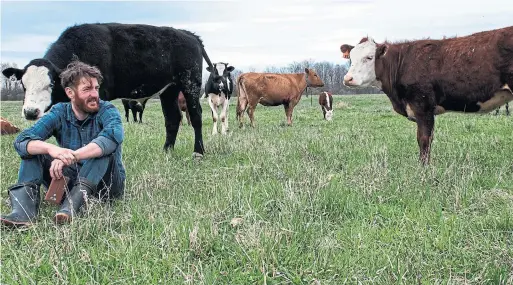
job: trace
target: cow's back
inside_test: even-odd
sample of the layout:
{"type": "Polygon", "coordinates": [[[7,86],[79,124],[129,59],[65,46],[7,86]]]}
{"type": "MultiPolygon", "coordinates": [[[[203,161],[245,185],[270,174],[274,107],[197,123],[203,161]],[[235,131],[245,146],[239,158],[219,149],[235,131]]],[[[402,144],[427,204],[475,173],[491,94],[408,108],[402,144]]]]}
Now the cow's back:
{"type": "Polygon", "coordinates": [[[439,40],[422,40],[399,44],[400,56],[396,59],[400,64],[400,72],[401,76],[399,86],[407,86],[424,85],[434,89],[439,99],[448,98],[456,103],[485,100],[491,97],[495,91],[502,87],[501,77],[500,73],[507,69],[507,63],[512,69],[513,51],[513,27],[478,33],[469,36],[439,40]]]}
{"type": "Polygon", "coordinates": [[[251,73],[246,73],[240,76],[239,80],[242,80],[249,97],[259,97],[259,102],[263,105],[279,105],[288,102],[293,98],[299,95],[302,90],[299,91],[298,80],[301,75],[291,74],[261,73],[249,72],[251,73]]]}
{"type": "Polygon", "coordinates": [[[176,73],[186,70],[201,70],[202,60],[201,46],[198,38],[191,33],[169,27],[160,27],[138,24],[104,23],[106,24],[86,24],[74,26],[66,29],[48,51],[45,57],[62,69],[71,61],[73,54],[77,55],[79,59],[89,64],[98,66],[102,72],[106,85],[110,92],[115,92],[117,96],[122,97],[127,95],[134,89],[143,84],[153,84],[164,87],[176,73]]]}

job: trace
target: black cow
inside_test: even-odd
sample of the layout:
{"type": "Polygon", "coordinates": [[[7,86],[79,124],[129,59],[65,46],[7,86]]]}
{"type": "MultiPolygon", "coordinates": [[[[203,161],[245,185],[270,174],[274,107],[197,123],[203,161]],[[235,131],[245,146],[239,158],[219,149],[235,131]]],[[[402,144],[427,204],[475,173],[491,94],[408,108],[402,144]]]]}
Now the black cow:
{"type": "Polygon", "coordinates": [[[222,126],[221,134],[226,134],[228,127],[228,119],[227,119],[229,103],[233,89],[233,79],[231,76],[231,72],[235,69],[227,63],[220,62],[218,63],[214,63],[214,68],[209,67],[205,68],[211,73],[205,87],[205,96],[208,97],[208,102],[212,112],[213,124],[213,129],[212,134],[218,134],[217,128],[218,112],[218,107],[222,105],[223,107],[220,115],[222,126]]]}
{"type": "Polygon", "coordinates": [[[102,24],[82,24],[67,28],[49,48],[42,58],[32,60],[23,69],[9,68],[3,70],[3,74],[9,78],[14,75],[17,80],[21,80],[25,91],[23,113],[26,119],[33,120],[38,119],[56,103],[69,101],[60,83],[59,74],[75,57],[84,62],[99,67],[104,77],[100,90],[100,99],[110,101],[118,98],[133,99],[143,99],[137,95],[133,95],[131,91],[144,84],[157,86],[165,119],[166,135],[164,151],[174,146],[181,116],[177,104],[178,93],[182,91],[186,100],[195,134],[194,152],[200,156],[204,153],[202,134],[202,109],[199,101],[202,78],[202,70],[203,58],[212,69],[213,65],[207,55],[200,37],[189,31],[167,27],[161,27],[139,24],[100,23],[102,24]]]}
{"type": "Polygon", "coordinates": [[[150,99],[148,98],[142,100],[142,102],[137,101],[139,100],[122,99],[122,103],[124,107],[125,111],[125,114],[127,122],[129,122],[129,111],[131,110],[133,115],[133,119],[135,123],[136,122],[142,123],[142,117],[145,107],[146,103],[150,99]],[[137,119],[137,113],[139,113],[139,122],[137,119]]]}

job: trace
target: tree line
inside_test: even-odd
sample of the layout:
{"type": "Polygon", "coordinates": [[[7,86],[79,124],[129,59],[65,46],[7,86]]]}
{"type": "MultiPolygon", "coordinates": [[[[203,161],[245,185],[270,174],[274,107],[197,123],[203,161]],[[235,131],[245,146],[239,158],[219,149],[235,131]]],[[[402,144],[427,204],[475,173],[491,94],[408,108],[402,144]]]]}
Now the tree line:
{"type": "MultiPolygon", "coordinates": [[[[378,89],[370,87],[371,88],[352,89],[348,88],[343,85],[343,78],[347,71],[345,66],[325,61],[320,62],[316,62],[312,60],[305,60],[298,62],[293,62],[284,66],[268,66],[261,72],[274,73],[303,73],[305,68],[310,68],[315,70],[326,85],[320,88],[308,88],[305,95],[307,96],[311,94],[317,95],[324,91],[339,95],[354,94],[369,94],[382,93],[378,89]]],[[[20,82],[11,80],[1,74],[0,79],[1,88],[0,92],[2,101],[16,101],[23,100],[24,92],[20,82]]],[[[231,73],[234,80],[241,74],[245,72],[255,72],[254,67],[247,70],[236,69],[231,73]]],[[[10,67],[19,68],[15,63],[1,63],[1,70],[10,67]]],[[[234,83],[234,97],[237,93],[237,87],[234,83]]],[[[204,83],[208,79],[204,77],[204,83]]],[[[202,88],[201,95],[204,92],[202,88]]]]}

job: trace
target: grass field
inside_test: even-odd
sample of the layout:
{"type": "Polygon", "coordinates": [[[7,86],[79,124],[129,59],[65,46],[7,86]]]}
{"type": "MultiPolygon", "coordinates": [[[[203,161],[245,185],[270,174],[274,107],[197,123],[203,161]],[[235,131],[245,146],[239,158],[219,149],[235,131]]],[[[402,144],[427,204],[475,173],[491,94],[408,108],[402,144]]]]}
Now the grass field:
{"type": "MultiPolygon", "coordinates": [[[[235,101],[230,108],[230,132],[228,136],[211,136],[212,124],[209,107],[203,102],[203,129],[206,151],[203,161],[192,160],[193,130],[189,125],[180,128],[174,152],[165,154],[162,150],[165,139],[165,128],[159,100],[148,102],[142,124],[124,123],[123,157],[127,171],[127,186],[125,199],[111,206],[92,201],[87,215],[68,225],[56,227],[51,220],[57,208],[44,203],[37,224],[28,230],[1,230],[1,284],[370,284],[513,284],[513,116],[443,114],[436,119],[431,165],[424,167],[419,164],[415,124],[393,112],[389,100],[383,95],[357,96],[334,96],[334,122],[324,122],[316,99],[304,98],[294,112],[292,127],[286,127],[283,107],[256,107],[256,128],[239,129],[235,121],[235,101]]],[[[1,213],[9,212],[6,188],[16,181],[20,159],[12,148],[13,136],[1,136],[1,213]]],[[[2,102],[2,116],[23,127],[30,126],[20,118],[21,103],[2,102]]],[[[115,100],[116,104],[124,118],[121,101],[115,100]]]]}

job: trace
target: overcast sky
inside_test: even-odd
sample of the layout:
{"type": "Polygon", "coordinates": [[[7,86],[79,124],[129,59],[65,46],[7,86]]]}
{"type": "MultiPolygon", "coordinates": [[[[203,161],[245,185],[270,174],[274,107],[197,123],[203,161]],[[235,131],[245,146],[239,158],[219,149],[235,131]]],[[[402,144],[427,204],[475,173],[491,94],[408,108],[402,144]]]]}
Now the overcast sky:
{"type": "Polygon", "coordinates": [[[385,1],[363,0],[343,1],[329,0],[296,1],[282,0],[214,1],[140,1],[54,2],[42,1],[22,2],[1,0],[1,62],[16,62],[22,68],[30,59],[42,57],[48,47],[66,27],[81,23],[104,22],[138,23],[169,26],[187,29],[196,33],[202,37],[208,54],[212,61],[223,61],[245,71],[252,67],[258,71],[269,65],[281,66],[292,62],[308,59],[319,61],[342,62],[339,48],[342,43],[356,44],[362,37],[369,35],[378,41],[429,38],[440,38],[444,36],[462,36],[481,31],[513,25],[513,6],[510,0],[467,1],[457,0],[389,0],[385,1]]]}

